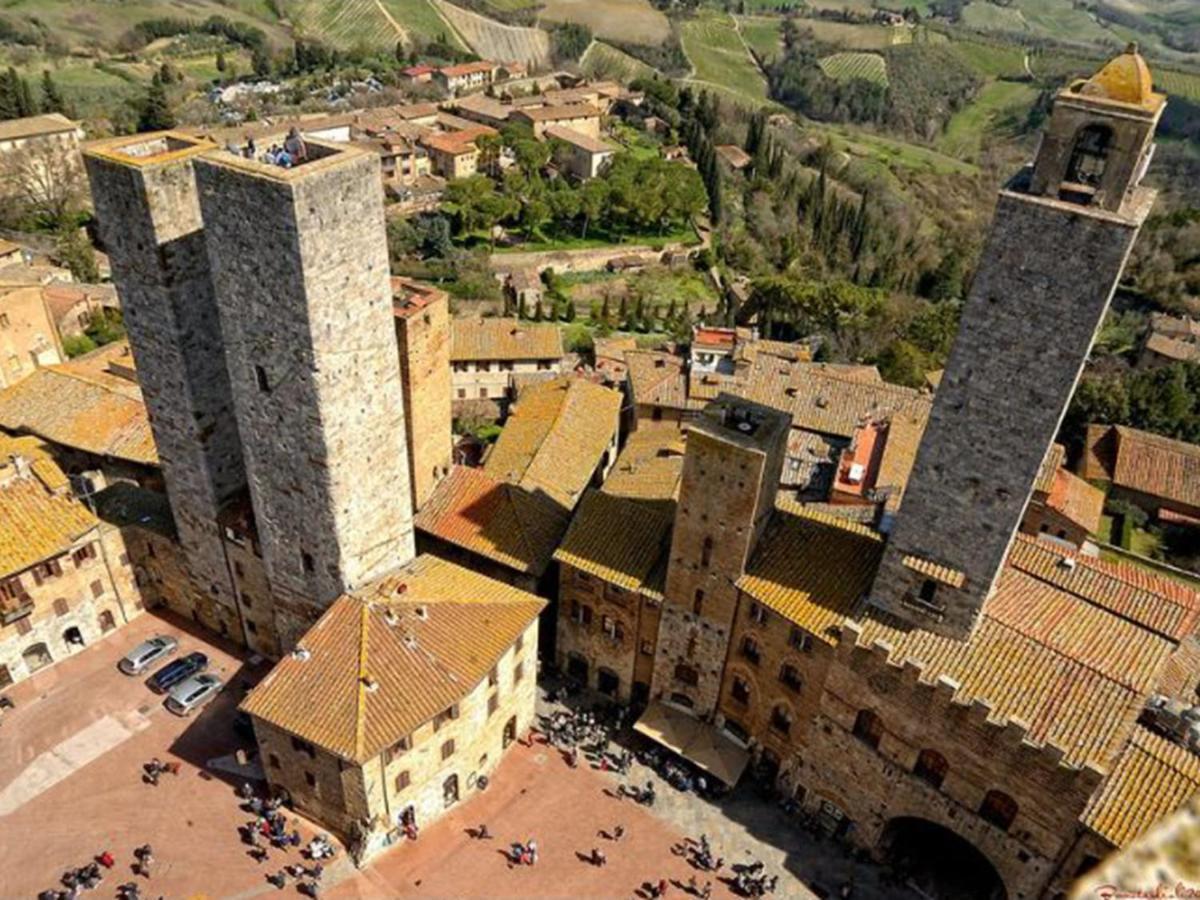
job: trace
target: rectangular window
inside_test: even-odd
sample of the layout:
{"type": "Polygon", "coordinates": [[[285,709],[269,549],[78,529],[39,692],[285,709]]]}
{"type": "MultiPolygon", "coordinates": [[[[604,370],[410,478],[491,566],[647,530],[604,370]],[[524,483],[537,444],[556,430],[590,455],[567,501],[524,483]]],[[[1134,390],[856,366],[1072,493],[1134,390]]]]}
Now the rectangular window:
{"type": "Polygon", "coordinates": [[[277,755],[273,753],[268,754],[268,758],[269,766],[273,768],[280,768],[281,766],[280,761],[277,755]]]}
{"type": "Polygon", "coordinates": [[[498,671],[497,667],[494,667],[489,671],[487,683],[489,687],[495,687],[498,683],[498,671]]]}
{"type": "Polygon", "coordinates": [[[522,650],[524,645],[524,635],[523,633],[517,636],[514,646],[514,652],[519,654],[522,650]]]}
{"type": "Polygon", "coordinates": [[[411,735],[407,735],[389,747],[385,749],[383,753],[385,765],[390,763],[395,759],[407,752],[411,749],[412,745],[411,735]]]}
{"type": "Polygon", "coordinates": [[[69,610],[69,606],[68,601],[64,598],[56,598],[53,604],[55,615],[60,617],[67,614],[69,610]]]}
{"type": "Polygon", "coordinates": [[[315,788],[317,785],[317,781],[316,776],[312,773],[306,771],[304,774],[306,783],[311,787],[315,788]]]}
{"type": "Polygon", "coordinates": [[[693,613],[698,616],[702,614],[705,592],[701,589],[696,589],[693,602],[693,613]]]}
{"type": "Polygon", "coordinates": [[[315,563],[314,559],[310,553],[303,551],[301,552],[303,572],[311,574],[315,571],[315,563]]]}
{"type": "Polygon", "coordinates": [[[517,662],[513,671],[513,678],[514,684],[519,683],[523,677],[523,662],[517,662]]]}
{"type": "Polygon", "coordinates": [[[643,655],[652,656],[654,652],[652,642],[648,640],[641,640],[640,651],[643,655]]]}
{"type": "Polygon", "coordinates": [[[694,686],[698,684],[698,671],[694,668],[681,663],[676,665],[675,672],[675,679],[687,685],[694,686]]]}
{"type": "Polygon", "coordinates": [[[82,547],[75,549],[72,553],[72,560],[77,568],[96,558],[96,552],[94,544],[90,543],[82,547]]]}
{"type": "Polygon", "coordinates": [[[394,784],[395,784],[395,791],[400,792],[406,789],[410,784],[410,772],[406,770],[397,774],[394,784]]]}
{"type": "Polygon", "coordinates": [[[294,736],[290,739],[293,750],[306,754],[310,758],[315,758],[315,749],[311,743],[294,736]]]}
{"type": "Polygon", "coordinates": [[[99,580],[95,580],[91,582],[90,588],[94,598],[98,598],[102,596],[104,592],[104,588],[102,582],[99,580]]]}
{"type": "Polygon", "coordinates": [[[459,388],[456,393],[458,399],[465,399],[467,395],[467,392],[465,388],[459,388]]]}
{"type": "Polygon", "coordinates": [[[498,707],[498,695],[494,694],[489,695],[487,707],[489,717],[497,711],[498,707]]]}
{"type": "Polygon", "coordinates": [[[260,392],[269,394],[271,390],[268,378],[264,368],[259,365],[255,365],[254,369],[257,386],[260,392]]]}
{"type": "Polygon", "coordinates": [[[481,387],[479,390],[479,399],[488,399],[488,389],[485,387],[481,387]]]}
{"type": "Polygon", "coordinates": [[[812,647],[811,636],[800,628],[792,627],[789,637],[789,645],[794,649],[804,652],[811,652],[812,647]]]}
{"type": "Polygon", "coordinates": [[[238,578],[243,578],[245,574],[244,569],[240,561],[235,560],[233,566],[235,574],[238,578]]]}
{"type": "Polygon", "coordinates": [[[252,620],[246,619],[246,627],[249,633],[253,634],[257,634],[257,626],[252,620]]]}
{"type": "Polygon", "coordinates": [[[441,748],[441,759],[444,761],[450,758],[455,752],[455,741],[452,739],[444,742],[441,748]]]}
{"type": "Polygon", "coordinates": [[[32,629],[32,625],[27,616],[18,620],[16,623],[18,634],[24,635],[29,633],[32,629]]]}
{"type": "Polygon", "coordinates": [[[767,612],[765,608],[757,603],[751,603],[749,610],[749,618],[752,623],[762,625],[766,623],[767,617],[767,612]]]}
{"type": "Polygon", "coordinates": [[[435,731],[439,730],[446,722],[457,719],[459,715],[459,709],[457,705],[453,705],[435,716],[433,722],[433,727],[435,731]]]}

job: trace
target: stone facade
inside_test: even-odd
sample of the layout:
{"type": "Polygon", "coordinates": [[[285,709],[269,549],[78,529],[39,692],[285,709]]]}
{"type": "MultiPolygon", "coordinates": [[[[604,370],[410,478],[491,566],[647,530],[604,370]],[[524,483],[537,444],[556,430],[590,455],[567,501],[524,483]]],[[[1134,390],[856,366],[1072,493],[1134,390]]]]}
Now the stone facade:
{"type": "Polygon", "coordinates": [[[413,510],[419,509],[431,495],[438,482],[448,473],[452,462],[450,347],[451,338],[449,300],[445,292],[424,285],[393,279],[395,298],[395,320],[405,412],[407,448],[413,493],[413,510]]]}
{"type": "Polygon", "coordinates": [[[66,359],[59,337],[59,333],[43,294],[43,286],[32,285],[9,290],[0,288],[0,388],[15,384],[34,372],[38,367],[60,364],[66,359]]]}
{"type": "MultiPolygon", "coordinates": [[[[378,158],[354,149],[308,142],[310,160],[287,171],[216,150],[196,162],[196,173],[237,415],[258,535],[276,606],[319,612],[341,594],[412,559],[413,542],[403,401],[397,362],[378,158]]],[[[307,622],[278,630],[285,652],[307,622]]]]}
{"type": "Polygon", "coordinates": [[[134,581],[130,559],[119,531],[100,524],[62,548],[61,552],[24,571],[11,573],[2,578],[5,591],[20,590],[24,595],[20,604],[6,609],[0,624],[0,688],[21,680],[54,662],[61,660],[139,615],[142,609],[141,595],[134,581]]]}
{"type": "Polygon", "coordinates": [[[426,827],[477,789],[479,776],[491,777],[510,742],[526,734],[534,723],[537,668],[538,625],[536,618],[514,645],[503,654],[490,676],[468,690],[449,716],[427,722],[408,735],[397,734],[392,747],[362,765],[352,764],[257,718],[253,719],[264,771],[272,789],[286,794],[297,808],[346,838],[369,834],[361,849],[365,857],[400,838],[401,817],[411,814],[417,827],[426,827]],[[457,796],[447,792],[450,778],[456,779],[457,796]]]}
{"type": "Polygon", "coordinates": [[[510,398],[514,376],[542,375],[549,380],[562,372],[561,358],[540,360],[455,361],[452,367],[454,398],[456,405],[467,401],[480,399],[504,401],[510,398]]]}
{"type": "Polygon", "coordinates": [[[993,223],[903,499],[871,596],[879,607],[944,635],[962,637],[970,633],[1000,570],[1029,501],[1035,478],[1059,427],[1136,236],[1153,202],[1153,192],[1137,186],[1157,115],[1131,126],[1125,111],[1089,98],[1060,95],[1032,173],[1024,170],[1000,194],[993,223]],[[1060,187],[1063,148],[1084,141],[1080,105],[1087,108],[1087,121],[1116,129],[1120,137],[1106,159],[1100,196],[1084,197],[1060,187]]]}
{"type": "Polygon", "coordinates": [[[555,649],[558,668],[592,688],[624,704],[649,699],[654,652],[657,641],[661,602],[639,591],[627,590],[563,563],[560,568],[559,610],[557,618],[557,639],[555,649]]]}
{"type": "Polygon", "coordinates": [[[245,476],[216,301],[214,295],[193,168],[195,157],[212,146],[191,138],[171,134],[121,139],[91,148],[85,158],[97,216],[121,298],[123,312],[177,529],[197,588],[233,612],[235,599],[222,552],[217,516],[222,504],[244,487],[245,476]]]}
{"type": "Polygon", "coordinates": [[[715,710],[737,602],[736,584],[772,511],[791,421],[790,415],[751,402],[722,395],[690,427],[669,558],[651,694],[685,705],[704,718],[715,710]]]}

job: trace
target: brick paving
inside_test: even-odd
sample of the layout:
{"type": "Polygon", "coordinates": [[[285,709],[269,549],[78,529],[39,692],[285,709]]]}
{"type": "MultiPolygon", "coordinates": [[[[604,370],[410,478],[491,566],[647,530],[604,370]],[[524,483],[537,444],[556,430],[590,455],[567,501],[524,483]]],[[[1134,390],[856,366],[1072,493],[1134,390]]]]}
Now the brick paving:
{"type": "MultiPolygon", "coordinates": [[[[112,897],[118,884],[132,879],[132,848],[149,841],[158,861],[146,889],[169,898],[250,898],[297,895],[294,883],[279,893],[264,878],[299,856],[274,850],[264,865],[250,859],[236,829],[250,817],[239,809],[232,779],[207,770],[208,761],[251,746],[233,730],[234,711],[243,687],[264,674],[264,668],[251,669],[233,649],[173,619],[150,614],[5,692],[17,705],[0,716],[0,897],[29,897],[56,884],[64,869],[84,865],[101,850],[111,850],[119,862],[95,896],[112,897]],[[180,653],[204,650],[230,687],[203,712],[188,720],[169,715],[140,679],[120,675],[114,664],[131,646],[157,632],[181,637],[180,653]],[[142,783],[140,766],[153,757],[181,763],[180,776],[163,775],[157,788],[142,783]]],[[[536,741],[509,753],[486,791],[472,794],[413,842],[390,848],[364,870],[355,870],[343,853],[325,872],[323,897],[532,898],[648,897],[645,883],[665,877],[673,882],[670,897],[683,897],[688,877],[713,881],[713,898],[733,897],[726,883],[696,870],[677,852],[683,840],[704,834],[728,863],[761,859],[780,880],[775,897],[809,898],[806,884],[831,897],[852,877],[856,898],[901,897],[897,889],[880,887],[877,867],[854,863],[829,842],[817,843],[747,785],[717,804],[679,793],[637,765],[627,780],[641,784],[653,776],[660,789],[652,811],[617,796],[618,776],[581,765],[573,770],[555,748],[536,741]],[[534,838],[541,857],[535,867],[509,866],[504,852],[512,842],[534,838]],[[585,859],[594,846],[606,852],[609,864],[600,869],[585,859]],[[493,838],[479,841],[467,832],[485,821],[493,838]],[[618,823],[626,829],[620,843],[601,835],[618,823]]],[[[316,829],[299,822],[305,840],[316,829]]]]}

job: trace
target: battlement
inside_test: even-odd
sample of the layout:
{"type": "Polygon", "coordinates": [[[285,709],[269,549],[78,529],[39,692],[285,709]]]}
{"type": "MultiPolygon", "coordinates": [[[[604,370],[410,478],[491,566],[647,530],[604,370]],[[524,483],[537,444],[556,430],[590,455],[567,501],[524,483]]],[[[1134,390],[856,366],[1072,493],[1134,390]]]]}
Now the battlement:
{"type": "Polygon", "coordinates": [[[1030,771],[1039,766],[1049,770],[1061,769],[1072,778],[1081,775],[1098,786],[1105,774],[1090,763],[1075,764],[1067,760],[1068,749],[1052,741],[1038,741],[1030,736],[1030,724],[1017,716],[1003,716],[988,699],[981,697],[964,698],[961,683],[944,673],[931,678],[924,664],[913,659],[895,660],[895,647],[888,641],[877,639],[868,644],[863,643],[863,629],[857,622],[845,622],[836,651],[840,659],[865,681],[872,684],[888,683],[888,698],[911,698],[909,702],[913,709],[937,710],[937,718],[978,730],[990,730],[989,742],[999,753],[1016,757],[1019,769],[1030,771]]]}
{"type": "Polygon", "coordinates": [[[216,145],[210,141],[175,131],[160,132],[127,136],[101,141],[88,146],[85,150],[85,155],[130,167],[141,168],[170,164],[214,150],[216,145]]]}

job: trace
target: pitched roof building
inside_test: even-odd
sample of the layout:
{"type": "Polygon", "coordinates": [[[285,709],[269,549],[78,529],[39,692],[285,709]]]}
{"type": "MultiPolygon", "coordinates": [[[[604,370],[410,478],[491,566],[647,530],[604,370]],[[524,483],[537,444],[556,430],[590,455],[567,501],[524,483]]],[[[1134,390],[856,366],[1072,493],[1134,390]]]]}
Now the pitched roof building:
{"type": "Polygon", "coordinates": [[[1200,520],[1200,446],[1124,426],[1088,425],[1085,452],[1081,461],[1079,475],[1088,480],[1111,482],[1112,490],[1142,507],[1152,515],[1171,513],[1200,520]]]}

